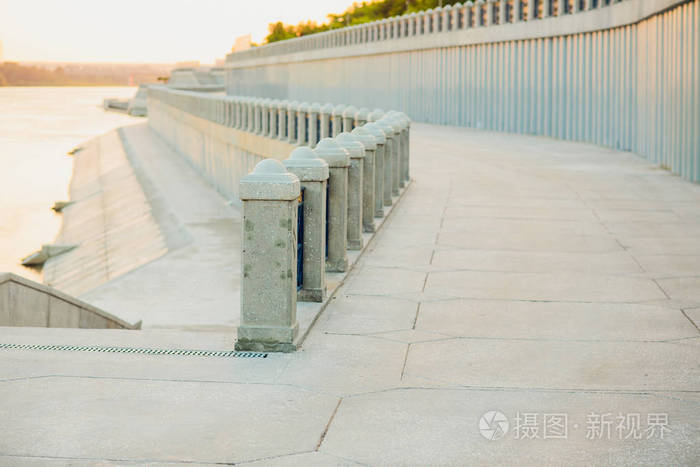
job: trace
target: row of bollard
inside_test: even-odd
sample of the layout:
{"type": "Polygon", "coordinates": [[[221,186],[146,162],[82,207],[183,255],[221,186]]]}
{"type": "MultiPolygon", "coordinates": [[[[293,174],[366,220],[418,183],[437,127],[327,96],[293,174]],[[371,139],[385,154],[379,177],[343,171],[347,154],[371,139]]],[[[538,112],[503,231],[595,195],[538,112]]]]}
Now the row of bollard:
{"type": "Polygon", "coordinates": [[[218,96],[205,97],[199,101],[205,108],[201,110],[202,116],[219,124],[269,138],[276,139],[301,146],[315,147],[322,138],[334,137],[343,132],[349,132],[371,120],[370,115],[378,113],[365,108],[358,109],[353,106],[335,105],[328,103],[324,104],[260,98],[235,96],[222,97],[218,96]]]}
{"type": "MultiPolygon", "coordinates": [[[[241,317],[236,350],[275,351],[289,352],[296,349],[298,332],[296,313],[297,301],[323,302],[327,297],[326,272],[346,272],[348,268],[347,250],[363,249],[363,233],[375,233],[375,219],[383,217],[385,207],[391,206],[409,179],[409,137],[410,121],[407,116],[399,112],[370,111],[336,107],[325,109],[319,121],[321,126],[328,124],[328,132],[316,143],[296,148],[286,160],[265,159],[256,165],[255,169],[241,180],[239,192],[243,208],[242,274],[241,289],[241,317]],[[298,228],[302,229],[303,246],[299,256],[297,242],[298,228]],[[340,129],[341,121],[344,131],[334,134],[333,128],[340,129]],[[303,218],[302,222],[296,217],[299,210],[303,218]],[[297,277],[297,270],[303,273],[300,281],[297,277]],[[303,207],[298,208],[303,196],[303,207]]],[[[256,120],[254,111],[248,115],[256,120]]]]}

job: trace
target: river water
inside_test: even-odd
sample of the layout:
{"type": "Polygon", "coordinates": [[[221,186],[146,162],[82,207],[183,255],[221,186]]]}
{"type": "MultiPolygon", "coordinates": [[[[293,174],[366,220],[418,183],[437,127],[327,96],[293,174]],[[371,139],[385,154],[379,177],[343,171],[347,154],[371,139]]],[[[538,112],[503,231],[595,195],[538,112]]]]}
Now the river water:
{"type": "Polygon", "coordinates": [[[0,87],[0,272],[12,272],[36,281],[41,281],[41,271],[21,266],[20,259],[54,240],[61,226],[60,214],[55,214],[50,208],[56,200],[66,200],[72,171],[72,159],[66,153],[86,140],[120,126],[144,120],[103,110],[102,101],[104,97],[131,97],[136,93],[135,87],[0,87]]]}

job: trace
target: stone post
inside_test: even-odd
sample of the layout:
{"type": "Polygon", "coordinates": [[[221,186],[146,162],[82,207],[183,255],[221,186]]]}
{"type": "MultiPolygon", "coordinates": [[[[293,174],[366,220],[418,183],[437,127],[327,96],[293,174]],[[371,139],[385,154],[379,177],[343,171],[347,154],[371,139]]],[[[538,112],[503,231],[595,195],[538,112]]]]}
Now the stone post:
{"type": "Polygon", "coordinates": [[[375,184],[374,217],[381,218],[384,216],[383,206],[384,182],[384,172],[386,139],[386,135],[379,125],[372,123],[368,123],[361,128],[374,136],[376,144],[375,159],[375,168],[374,172],[375,184]]]}
{"type": "Polygon", "coordinates": [[[326,188],[329,175],[329,168],[327,163],[321,159],[308,147],[299,147],[292,152],[289,158],[283,162],[287,170],[299,178],[303,192],[303,252],[302,256],[303,274],[301,288],[298,292],[297,299],[301,301],[322,302],[326,296],[325,268],[326,232],[326,188]]]}
{"type": "Polygon", "coordinates": [[[399,186],[403,187],[410,178],[409,173],[409,163],[410,159],[409,148],[409,138],[410,120],[406,115],[401,112],[392,111],[387,114],[396,121],[401,130],[400,139],[399,166],[400,167],[399,176],[399,186]]]}
{"type": "Polygon", "coordinates": [[[350,156],[350,166],[348,176],[348,210],[347,233],[347,248],[350,250],[360,250],[363,246],[362,230],[363,184],[363,180],[365,149],[359,139],[351,134],[343,132],[335,139],[337,143],[349,152],[350,156]]]}
{"type": "Polygon", "coordinates": [[[320,129],[319,138],[321,139],[326,138],[331,136],[330,127],[330,123],[333,110],[333,105],[329,103],[325,103],[321,108],[320,113],[320,129]]]}
{"type": "Polygon", "coordinates": [[[348,266],[347,253],[347,219],[348,211],[347,207],[348,191],[348,171],[350,164],[350,154],[334,140],[329,138],[325,138],[319,142],[314,151],[317,156],[327,162],[329,166],[329,186],[327,227],[328,231],[328,252],[326,260],[326,272],[345,272],[348,266]]]}
{"type": "Polygon", "coordinates": [[[287,126],[287,141],[292,144],[297,142],[297,137],[296,133],[297,127],[297,119],[296,114],[299,103],[296,101],[292,101],[287,104],[286,108],[287,126]]]}
{"type": "Polygon", "coordinates": [[[284,100],[281,102],[277,112],[278,114],[278,139],[283,141],[287,139],[286,132],[287,127],[286,118],[286,106],[288,103],[288,101],[284,100]]]}
{"type": "Polygon", "coordinates": [[[365,124],[369,121],[369,117],[370,113],[368,108],[362,107],[356,112],[355,117],[355,127],[357,127],[361,126],[365,124]]]}
{"type": "Polygon", "coordinates": [[[343,113],[347,107],[341,104],[340,104],[334,107],[332,113],[332,138],[344,131],[351,131],[349,130],[343,130],[343,113]]]}
{"type": "Polygon", "coordinates": [[[374,109],[371,113],[370,112],[367,118],[367,121],[371,122],[375,122],[381,119],[385,114],[383,110],[378,108],[374,109]]]}
{"type": "Polygon", "coordinates": [[[534,0],[528,0],[528,4],[527,6],[528,10],[527,14],[528,18],[527,19],[528,21],[533,20],[538,18],[538,6],[536,1],[534,0]]]}
{"type": "Polygon", "coordinates": [[[355,107],[351,105],[344,110],[343,115],[343,132],[351,132],[355,125],[355,117],[358,111],[359,110],[355,107]]]}
{"type": "Polygon", "coordinates": [[[320,104],[316,103],[312,103],[309,109],[308,116],[308,137],[309,147],[314,148],[319,141],[319,114],[321,110],[320,104]]]}
{"type": "Polygon", "coordinates": [[[263,99],[261,102],[261,121],[260,134],[265,137],[269,136],[269,125],[270,121],[271,107],[270,103],[268,99],[263,99]]]}
{"type": "Polygon", "coordinates": [[[386,133],[386,139],[384,163],[383,192],[383,198],[384,206],[390,206],[393,204],[392,197],[393,171],[394,173],[396,139],[395,136],[396,132],[394,127],[387,119],[381,119],[375,123],[386,133]]]}
{"type": "Polygon", "coordinates": [[[351,132],[365,147],[365,156],[363,164],[362,226],[362,231],[371,233],[375,231],[374,215],[375,211],[375,176],[376,144],[376,138],[367,130],[362,127],[358,127],[351,132]]]}
{"type": "Polygon", "coordinates": [[[248,132],[254,132],[255,124],[255,99],[249,98],[247,101],[247,128],[246,128],[248,132]]]}
{"type": "Polygon", "coordinates": [[[389,116],[384,116],[380,122],[386,120],[393,128],[394,132],[393,136],[391,177],[392,183],[392,196],[398,196],[400,192],[400,176],[401,170],[400,166],[401,142],[401,135],[402,127],[401,123],[389,116]]]}
{"type": "Polygon", "coordinates": [[[306,145],[310,146],[307,135],[308,132],[307,127],[307,117],[309,109],[309,104],[305,102],[298,105],[296,114],[297,118],[298,134],[297,143],[300,147],[306,145]]]}
{"type": "Polygon", "coordinates": [[[280,105],[280,101],[272,99],[269,105],[269,126],[267,134],[268,138],[274,139],[278,138],[278,109],[280,105]]]}
{"type": "Polygon", "coordinates": [[[289,352],[295,350],[298,327],[296,314],[297,206],[300,190],[300,183],[296,176],[288,172],[280,162],[272,159],[266,159],[257,164],[254,171],[241,179],[239,191],[243,210],[242,269],[240,301],[241,323],[238,329],[238,339],[235,345],[236,350],[289,352]]]}
{"type": "Polygon", "coordinates": [[[262,103],[263,99],[255,99],[254,104],[254,125],[253,132],[256,134],[261,134],[262,122],[262,103]]]}

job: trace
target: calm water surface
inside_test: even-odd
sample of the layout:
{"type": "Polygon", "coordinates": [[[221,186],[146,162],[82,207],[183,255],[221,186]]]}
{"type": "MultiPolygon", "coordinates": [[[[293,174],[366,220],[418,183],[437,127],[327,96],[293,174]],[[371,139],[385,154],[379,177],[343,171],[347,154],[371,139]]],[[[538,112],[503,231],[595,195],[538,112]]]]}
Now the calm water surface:
{"type": "Polygon", "coordinates": [[[39,271],[21,266],[20,259],[38,249],[43,244],[52,242],[60,229],[61,219],[50,208],[56,200],[66,200],[72,171],[72,158],[65,154],[86,140],[120,126],[144,120],[122,114],[103,111],[102,100],[106,97],[132,97],[137,88],[127,87],[70,87],[42,88],[0,87],[0,272],[10,271],[37,281],[42,279],[39,271]]]}

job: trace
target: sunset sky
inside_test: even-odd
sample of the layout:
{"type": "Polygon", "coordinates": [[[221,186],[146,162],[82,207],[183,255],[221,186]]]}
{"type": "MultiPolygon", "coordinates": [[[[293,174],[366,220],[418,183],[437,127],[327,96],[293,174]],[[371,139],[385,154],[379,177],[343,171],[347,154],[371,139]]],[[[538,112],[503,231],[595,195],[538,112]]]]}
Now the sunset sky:
{"type": "Polygon", "coordinates": [[[354,0],[89,0],[0,0],[0,40],[4,44],[4,60],[27,61],[125,62],[147,62],[170,63],[179,61],[198,60],[202,63],[212,63],[217,58],[223,58],[230,50],[236,37],[251,33],[254,41],[260,42],[267,33],[267,24],[279,20],[294,24],[302,20],[325,21],[325,14],[344,11],[354,0]]]}

